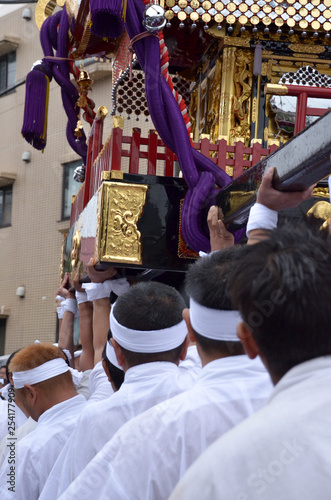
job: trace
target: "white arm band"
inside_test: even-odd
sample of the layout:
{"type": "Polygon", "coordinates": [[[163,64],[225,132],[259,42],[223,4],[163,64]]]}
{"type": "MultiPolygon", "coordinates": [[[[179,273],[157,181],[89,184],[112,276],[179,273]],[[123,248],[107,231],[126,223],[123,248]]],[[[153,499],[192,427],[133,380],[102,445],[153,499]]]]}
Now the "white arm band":
{"type": "Polygon", "coordinates": [[[63,319],[63,317],[64,311],[62,306],[63,302],[62,301],[61,306],[57,307],[57,311],[58,319],[63,319]]]}
{"type": "Polygon", "coordinates": [[[259,203],[255,203],[250,210],[249,218],[248,219],[246,233],[248,238],[250,231],[257,229],[273,230],[277,228],[278,216],[278,212],[274,210],[270,209],[263,205],[259,203]]]}
{"type": "Polygon", "coordinates": [[[107,280],[102,283],[87,283],[82,285],[86,292],[89,301],[92,301],[107,297],[109,297],[112,290],[116,295],[120,295],[130,288],[130,286],[126,278],[119,278],[121,279],[107,280]]]}
{"type": "Polygon", "coordinates": [[[69,361],[72,360],[72,356],[69,350],[64,348],[62,350],[66,355],[69,361]]]}
{"type": "Polygon", "coordinates": [[[88,302],[88,298],[86,293],[84,290],[83,292],[75,291],[76,301],[77,299],[77,304],[80,305],[81,303],[88,302]]]}
{"type": "Polygon", "coordinates": [[[62,303],[63,311],[66,312],[70,312],[75,315],[76,315],[77,311],[77,303],[76,299],[70,298],[68,299],[67,299],[62,303]]]}

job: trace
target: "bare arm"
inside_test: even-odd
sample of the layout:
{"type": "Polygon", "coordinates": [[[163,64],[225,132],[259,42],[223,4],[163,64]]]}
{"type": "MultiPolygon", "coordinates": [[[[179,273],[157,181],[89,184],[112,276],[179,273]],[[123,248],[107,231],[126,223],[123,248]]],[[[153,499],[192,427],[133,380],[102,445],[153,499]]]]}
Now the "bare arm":
{"type": "Polygon", "coordinates": [[[79,274],[76,274],[74,281],[74,285],[76,292],[78,292],[77,296],[78,300],[79,318],[80,340],[82,347],[82,353],[79,359],[79,370],[82,371],[93,369],[94,365],[93,331],[93,303],[87,300],[86,294],[80,283],[79,274]],[[83,299],[78,298],[80,293],[82,295],[83,299]]]}
{"type": "MultiPolygon", "coordinates": [[[[75,313],[69,310],[65,310],[61,324],[59,334],[59,339],[58,344],[59,348],[68,350],[71,355],[70,366],[74,367],[73,362],[73,356],[74,346],[73,339],[74,321],[75,313]]],[[[70,277],[69,273],[66,273],[63,281],[58,289],[57,294],[65,298],[65,300],[72,300],[76,302],[74,290],[70,282],[70,277]]]]}
{"type": "MultiPolygon", "coordinates": [[[[97,364],[102,358],[102,352],[106,342],[109,328],[109,319],[110,307],[109,296],[93,300],[93,336],[94,358],[94,364],[97,364]]],[[[99,271],[95,269],[96,261],[91,259],[88,266],[88,273],[93,283],[102,283],[112,278],[116,275],[116,269],[112,267],[109,268],[104,271],[99,271]]]]}

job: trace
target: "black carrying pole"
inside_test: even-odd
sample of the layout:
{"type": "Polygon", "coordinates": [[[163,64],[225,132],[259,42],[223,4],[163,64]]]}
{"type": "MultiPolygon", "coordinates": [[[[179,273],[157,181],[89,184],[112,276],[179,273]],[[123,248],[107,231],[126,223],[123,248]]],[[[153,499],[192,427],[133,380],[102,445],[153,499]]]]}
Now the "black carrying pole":
{"type": "Polygon", "coordinates": [[[247,222],[250,208],[256,202],[256,193],[265,172],[271,167],[275,167],[275,173],[273,181],[273,187],[281,191],[302,191],[327,176],[331,174],[331,111],[329,111],[282,146],[240,176],[219,192],[216,201],[217,205],[222,209],[224,216],[223,220],[229,230],[236,230],[242,228],[247,222]]]}

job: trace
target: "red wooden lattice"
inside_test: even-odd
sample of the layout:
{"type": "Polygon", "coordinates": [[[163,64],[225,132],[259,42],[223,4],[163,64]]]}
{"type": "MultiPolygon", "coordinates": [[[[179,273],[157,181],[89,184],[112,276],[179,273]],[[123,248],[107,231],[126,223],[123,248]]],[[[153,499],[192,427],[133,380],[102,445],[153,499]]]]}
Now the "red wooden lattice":
{"type": "MultiPolygon", "coordinates": [[[[147,162],[147,174],[156,176],[156,169],[157,161],[163,161],[163,176],[174,176],[174,163],[177,159],[176,155],[159,139],[155,130],[151,130],[147,138],[141,137],[141,132],[139,128],[134,128],[131,136],[123,136],[123,130],[119,127],[113,128],[112,133],[103,148],[101,144],[103,121],[99,120],[94,122],[89,138],[85,182],[75,198],[72,206],[70,223],[73,224],[76,219],[101,184],[103,171],[121,170],[121,158],[129,158],[129,173],[136,174],[140,173],[139,167],[141,159],[147,162]]],[[[221,139],[215,144],[211,144],[207,138],[203,138],[197,143],[193,144],[194,148],[212,160],[218,167],[225,171],[227,167],[233,167],[233,179],[243,174],[243,170],[251,167],[259,162],[261,158],[273,152],[278,147],[274,144],[268,148],[262,148],[261,144],[257,142],[248,148],[240,141],[233,146],[228,145],[225,139],[221,139]]]]}

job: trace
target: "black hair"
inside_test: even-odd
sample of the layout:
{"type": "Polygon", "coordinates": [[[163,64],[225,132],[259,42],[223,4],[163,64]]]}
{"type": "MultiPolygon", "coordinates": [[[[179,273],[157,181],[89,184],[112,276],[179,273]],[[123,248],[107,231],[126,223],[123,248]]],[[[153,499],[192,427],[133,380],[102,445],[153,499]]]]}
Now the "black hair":
{"type": "Polygon", "coordinates": [[[12,353],[11,354],[7,360],[5,367],[6,369],[6,378],[9,383],[9,373],[12,373],[9,370],[9,366],[11,361],[15,354],[16,354],[22,349],[20,348],[18,349],[12,353]]]}
{"type": "MultiPolygon", "coordinates": [[[[114,305],[113,315],[121,325],[131,329],[144,331],[159,330],[172,327],[182,321],[182,311],[186,306],[183,298],[175,288],[158,282],[144,282],[133,285],[129,290],[119,297],[114,305]]],[[[160,361],[167,361],[178,363],[183,344],[173,349],[158,353],[136,353],[122,348],[124,355],[129,366],[133,366],[149,362],[160,361]]]]}
{"type": "MultiPolygon", "coordinates": [[[[103,360],[106,364],[113,383],[118,391],[124,381],[124,371],[120,369],[111,363],[107,357],[106,352],[106,345],[108,344],[105,344],[102,354],[102,358],[103,360]]],[[[111,331],[109,329],[107,338],[107,342],[109,342],[112,337],[111,331]]]]}
{"type": "Polygon", "coordinates": [[[233,310],[233,307],[228,286],[228,278],[234,267],[246,252],[246,246],[234,246],[229,248],[211,253],[211,254],[196,261],[189,269],[186,275],[186,290],[188,294],[193,300],[201,305],[212,309],[227,310],[233,310]]]}
{"type": "Polygon", "coordinates": [[[275,230],[269,238],[249,247],[230,278],[230,289],[234,306],[239,309],[257,344],[266,361],[269,370],[273,378],[280,378],[290,369],[300,363],[317,357],[331,354],[331,337],[330,333],[331,317],[331,310],[329,306],[329,298],[331,294],[331,246],[317,234],[303,226],[298,227],[285,227],[275,230]]]}
{"type": "MultiPolygon", "coordinates": [[[[186,290],[188,294],[193,300],[201,305],[212,309],[225,310],[233,310],[233,307],[228,286],[228,278],[232,271],[246,251],[246,246],[234,246],[227,249],[214,252],[208,256],[204,257],[191,266],[186,276],[186,290]]],[[[238,355],[245,354],[242,345],[239,341],[221,341],[207,338],[195,331],[196,341],[205,353],[209,355],[214,355],[218,353],[221,356],[238,355]]]]}

